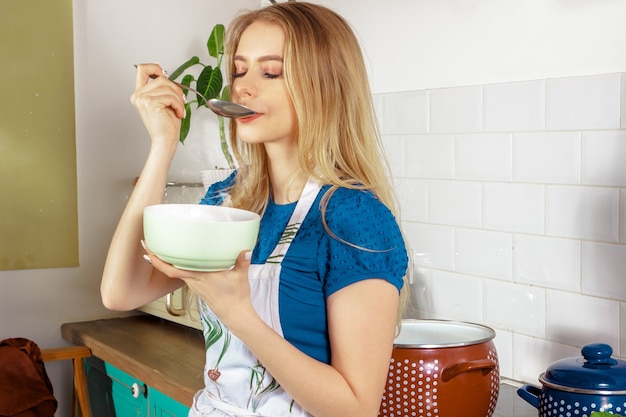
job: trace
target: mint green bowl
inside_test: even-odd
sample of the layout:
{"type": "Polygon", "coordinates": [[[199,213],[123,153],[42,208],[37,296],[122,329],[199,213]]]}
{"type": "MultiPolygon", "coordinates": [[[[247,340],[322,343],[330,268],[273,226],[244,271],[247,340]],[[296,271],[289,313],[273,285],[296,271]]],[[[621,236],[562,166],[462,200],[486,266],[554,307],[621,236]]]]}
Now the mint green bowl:
{"type": "Polygon", "coordinates": [[[150,250],[161,259],[180,269],[199,271],[212,271],[228,269],[234,265],[237,257],[243,250],[253,250],[258,236],[260,215],[249,211],[227,207],[193,204],[161,204],[145,207],[143,221],[145,242],[150,250]]]}

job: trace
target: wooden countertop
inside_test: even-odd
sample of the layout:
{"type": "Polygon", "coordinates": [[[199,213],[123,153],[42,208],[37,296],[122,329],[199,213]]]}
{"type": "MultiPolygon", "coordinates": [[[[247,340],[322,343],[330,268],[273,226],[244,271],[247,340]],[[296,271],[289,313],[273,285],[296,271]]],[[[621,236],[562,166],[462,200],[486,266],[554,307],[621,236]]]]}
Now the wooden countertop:
{"type": "Polygon", "coordinates": [[[62,337],[73,344],[86,346],[91,349],[92,354],[129,374],[177,401],[189,407],[196,392],[203,387],[203,373],[205,357],[204,341],[201,331],[174,323],[153,316],[142,315],[130,317],[71,323],[66,323],[61,326],[62,337]]]}

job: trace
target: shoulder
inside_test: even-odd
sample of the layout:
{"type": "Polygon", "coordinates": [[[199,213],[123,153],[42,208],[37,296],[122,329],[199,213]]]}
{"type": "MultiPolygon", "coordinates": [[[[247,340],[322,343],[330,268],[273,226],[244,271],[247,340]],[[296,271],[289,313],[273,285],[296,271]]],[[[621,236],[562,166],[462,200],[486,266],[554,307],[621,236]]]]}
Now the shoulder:
{"type": "Polygon", "coordinates": [[[376,250],[384,250],[388,248],[370,246],[376,242],[379,244],[397,239],[401,233],[397,220],[389,208],[384,204],[370,191],[344,188],[338,188],[328,196],[326,204],[321,206],[325,220],[331,232],[341,239],[356,245],[376,250]]]}
{"type": "Polygon", "coordinates": [[[340,188],[331,193],[327,190],[320,208],[326,227],[327,234],[322,247],[327,250],[326,257],[320,260],[320,270],[325,278],[325,293],[329,295],[353,283],[370,278],[381,278],[394,285],[399,290],[403,284],[403,279],[408,263],[408,255],[399,223],[389,208],[368,191],[340,188]]]}

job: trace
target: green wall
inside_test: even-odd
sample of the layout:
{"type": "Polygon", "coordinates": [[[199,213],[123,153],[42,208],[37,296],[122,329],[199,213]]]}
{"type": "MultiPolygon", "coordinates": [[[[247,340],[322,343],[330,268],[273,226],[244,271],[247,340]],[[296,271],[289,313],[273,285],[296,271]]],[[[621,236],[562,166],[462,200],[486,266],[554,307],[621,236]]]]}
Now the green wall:
{"type": "Polygon", "coordinates": [[[73,56],[72,0],[0,0],[0,270],[8,270],[78,266],[77,186],[76,169],[73,56]]]}

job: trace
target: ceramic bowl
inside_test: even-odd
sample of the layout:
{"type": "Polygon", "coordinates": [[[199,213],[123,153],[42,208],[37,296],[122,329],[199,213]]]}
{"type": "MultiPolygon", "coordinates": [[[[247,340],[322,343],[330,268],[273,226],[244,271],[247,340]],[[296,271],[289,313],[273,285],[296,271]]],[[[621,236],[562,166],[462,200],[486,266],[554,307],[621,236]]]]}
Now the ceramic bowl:
{"type": "Polygon", "coordinates": [[[237,256],[244,250],[252,250],[256,242],[259,230],[260,216],[256,213],[234,208],[194,204],[160,204],[145,207],[143,220],[145,241],[149,249],[161,259],[181,269],[199,271],[211,271],[227,269],[235,264],[237,256]]]}

